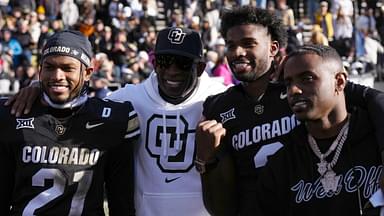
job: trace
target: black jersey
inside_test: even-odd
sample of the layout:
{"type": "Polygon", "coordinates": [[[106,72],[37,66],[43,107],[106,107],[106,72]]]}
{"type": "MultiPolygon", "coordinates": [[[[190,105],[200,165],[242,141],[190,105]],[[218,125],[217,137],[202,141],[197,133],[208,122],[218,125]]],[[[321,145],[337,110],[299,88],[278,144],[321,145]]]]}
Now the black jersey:
{"type": "MultiPolygon", "coordinates": [[[[350,121],[350,126],[347,139],[343,146],[339,157],[335,165],[332,169],[340,178],[338,182],[336,191],[325,192],[321,182],[321,177],[319,173],[317,164],[321,161],[313,152],[308,143],[307,132],[303,124],[291,131],[291,136],[288,143],[271,158],[266,166],[262,171],[259,178],[258,190],[260,206],[264,213],[263,215],[280,216],[293,216],[300,215],[323,216],[356,216],[360,215],[359,205],[364,206],[368,200],[379,188],[378,184],[382,170],[381,160],[379,146],[375,139],[375,133],[373,128],[365,111],[359,110],[352,114],[350,121]]],[[[329,145],[321,147],[321,152],[326,152],[333,140],[325,143],[329,145]]],[[[326,159],[331,161],[335,153],[331,153],[326,159]]]]}
{"type": "MultiPolygon", "coordinates": [[[[285,137],[298,123],[288,105],[287,101],[286,88],[280,84],[270,83],[263,96],[260,100],[252,100],[245,92],[241,84],[230,88],[225,92],[208,98],[205,103],[203,114],[208,119],[214,119],[222,123],[226,131],[226,135],[223,139],[221,145],[228,150],[234,157],[238,181],[237,180],[240,198],[239,201],[241,206],[246,206],[245,202],[252,206],[255,195],[252,191],[254,190],[257,178],[260,168],[266,164],[268,156],[274,153],[283,146],[285,137]]],[[[246,210],[239,210],[242,212],[246,210]]]]}
{"type": "Polygon", "coordinates": [[[117,103],[91,98],[69,117],[59,119],[53,116],[63,111],[44,106],[37,102],[34,106],[30,114],[17,117],[10,115],[9,108],[3,106],[4,101],[0,101],[0,168],[2,175],[0,179],[0,215],[104,215],[103,206],[105,185],[110,215],[134,215],[133,200],[133,173],[132,146],[139,134],[138,120],[137,115],[130,103],[117,103]]]}

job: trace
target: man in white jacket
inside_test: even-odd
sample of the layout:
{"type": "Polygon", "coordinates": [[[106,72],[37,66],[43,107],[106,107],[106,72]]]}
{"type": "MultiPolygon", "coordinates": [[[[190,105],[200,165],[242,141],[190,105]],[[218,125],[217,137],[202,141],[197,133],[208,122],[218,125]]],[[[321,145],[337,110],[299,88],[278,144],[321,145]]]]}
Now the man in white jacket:
{"type": "Polygon", "coordinates": [[[137,85],[128,85],[114,92],[106,98],[116,101],[131,101],[137,111],[142,131],[141,138],[135,150],[135,204],[137,216],[196,216],[209,215],[203,206],[202,192],[199,173],[194,169],[195,143],[195,128],[201,117],[203,101],[210,95],[225,91],[225,86],[209,78],[204,71],[205,65],[202,61],[202,46],[201,39],[198,33],[189,29],[173,27],[165,29],[159,32],[155,50],[154,71],[147,80],[137,85]]]}

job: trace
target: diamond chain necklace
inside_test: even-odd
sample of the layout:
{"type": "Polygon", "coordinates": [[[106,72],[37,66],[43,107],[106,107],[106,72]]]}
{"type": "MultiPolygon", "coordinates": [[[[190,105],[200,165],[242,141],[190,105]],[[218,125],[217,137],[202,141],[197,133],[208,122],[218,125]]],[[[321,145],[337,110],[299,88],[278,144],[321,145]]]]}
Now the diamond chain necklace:
{"type": "Polygon", "coordinates": [[[317,163],[318,168],[317,170],[321,176],[321,182],[326,193],[330,191],[336,191],[337,189],[338,182],[340,178],[332,169],[336,164],[340,155],[342,147],[345,142],[347,138],[349,126],[349,114],[347,121],[340,131],[337,137],[333,142],[329,149],[323,154],[320,150],[314,137],[308,133],[308,142],[312,150],[316,156],[320,159],[320,163],[317,163]],[[330,163],[327,162],[325,158],[336,149],[336,151],[330,163]]]}

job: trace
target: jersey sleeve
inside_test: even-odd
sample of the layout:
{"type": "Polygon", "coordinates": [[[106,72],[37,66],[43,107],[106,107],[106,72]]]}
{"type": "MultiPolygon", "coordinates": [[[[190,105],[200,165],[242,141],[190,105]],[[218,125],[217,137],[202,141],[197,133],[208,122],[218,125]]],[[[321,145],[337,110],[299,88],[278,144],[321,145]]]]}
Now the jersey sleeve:
{"type": "Polygon", "coordinates": [[[203,116],[207,119],[209,120],[214,118],[215,105],[217,104],[217,100],[218,96],[210,96],[209,95],[203,104],[203,116]]]}
{"type": "Polygon", "coordinates": [[[124,138],[127,139],[133,140],[137,139],[140,134],[140,126],[138,116],[135,110],[132,109],[129,113],[129,117],[126,132],[124,138]]]}
{"type": "Polygon", "coordinates": [[[108,157],[106,173],[106,190],[108,202],[109,214],[110,216],[119,215],[135,215],[133,196],[134,198],[134,187],[133,181],[134,177],[133,166],[133,146],[136,145],[140,134],[140,130],[138,116],[132,105],[126,101],[125,103],[126,107],[121,111],[129,111],[128,120],[122,123],[122,127],[125,127],[124,133],[121,138],[121,143],[111,150],[108,157]]]}
{"type": "Polygon", "coordinates": [[[347,102],[347,107],[357,106],[366,110],[369,114],[370,120],[373,125],[376,132],[376,141],[380,144],[379,148],[382,153],[384,150],[384,145],[380,143],[384,140],[384,93],[375,89],[360,85],[349,82],[348,83],[345,90],[347,102]]]}
{"type": "Polygon", "coordinates": [[[108,158],[105,182],[107,196],[108,202],[109,214],[110,216],[119,215],[135,215],[133,196],[134,198],[134,186],[133,182],[134,177],[133,166],[133,147],[134,143],[126,139],[123,144],[118,147],[113,149],[110,153],[108,158]]]}
{"type": "MultiPolygon", "coordinates": [[[[3,137],[0,141],[0,168],[1,172],[0,185],[0,215],[9,215],[13,189],[14,185],[14,180],[15,160],[9,145],[3,137]]],[[[6,109],[0,109],[0,137],[9,136],[11,134],[7,134],[6,125],[10,125],[8,124],[5,116],[10,115],[6,109]]],[[[1,102],[0,106],[4,106],[1,102]]]]}

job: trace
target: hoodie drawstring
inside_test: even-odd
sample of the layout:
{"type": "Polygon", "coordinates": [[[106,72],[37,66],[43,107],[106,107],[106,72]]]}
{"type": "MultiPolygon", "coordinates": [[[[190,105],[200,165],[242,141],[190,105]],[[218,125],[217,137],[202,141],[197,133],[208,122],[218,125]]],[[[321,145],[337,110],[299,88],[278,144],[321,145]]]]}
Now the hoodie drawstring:
{"type": "Polygon", "coordinates": [[[165,112],[163,109],[162,116],[163,130],[162,139],[162,143],[163,157],[166,157],[168,154],[168,143],[167,139],[166,118],[165,112]]]}

